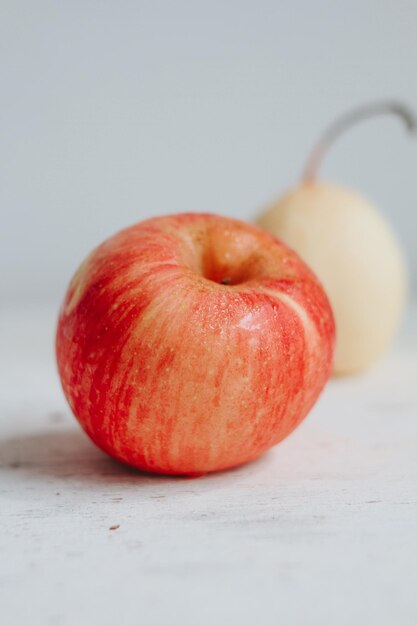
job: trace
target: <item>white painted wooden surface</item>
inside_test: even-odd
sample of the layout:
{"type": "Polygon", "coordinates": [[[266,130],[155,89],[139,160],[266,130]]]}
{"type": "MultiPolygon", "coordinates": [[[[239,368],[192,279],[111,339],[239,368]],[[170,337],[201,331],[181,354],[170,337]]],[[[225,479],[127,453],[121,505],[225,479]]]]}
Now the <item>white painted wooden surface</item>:
{"type": "Polygon", "coordinates": [[[55,315],[53,311],[2,312],[0,319],[0,384],[1,388],[0,491],[0,622],[5,625],[73,626],[176,625],[180,626],[333,625],[372,624],[402,626],[417,625],[417,352],[414,308],[404,335],[388,358],[366,376],[332,381],[308,420],[286,441],[256,463],[237,470],[193,480],[161,478],[134,473],[106,458],[82,435],[63,400],[55,371],[52,349],[55,315]]]}

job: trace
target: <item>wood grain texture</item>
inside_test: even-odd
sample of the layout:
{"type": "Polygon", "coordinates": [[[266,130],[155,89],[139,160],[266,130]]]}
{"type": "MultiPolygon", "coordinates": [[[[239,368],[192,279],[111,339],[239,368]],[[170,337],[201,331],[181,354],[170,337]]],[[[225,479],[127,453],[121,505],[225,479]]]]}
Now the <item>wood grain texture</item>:
{"type": "Polygon", "coordinates": [[[368,624],[415,626],[417,619],[417,355],[414,306],[408,328],[389,357],[364,377],[333,380],[308,419],[293,435],[259,461],[239,469],[192,480],[163,478],[132,472],[101,454],[87,439],[69,413],[60,389],[53,359],[54,310],[2,311],[0,318],[0,517],[0,592],[1,620],[5,625],[60,626],[130,625],[233,626],[368,624]]]}

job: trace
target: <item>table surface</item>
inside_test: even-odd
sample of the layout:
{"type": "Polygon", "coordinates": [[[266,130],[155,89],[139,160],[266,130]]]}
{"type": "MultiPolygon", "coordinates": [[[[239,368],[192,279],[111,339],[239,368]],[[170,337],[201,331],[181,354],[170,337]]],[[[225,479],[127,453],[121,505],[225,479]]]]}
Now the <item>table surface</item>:
{"type": "Polygon", "coordinates": [[[309,417],[291,437],[253,464],[231,471],[194,479],[166,478],[136,473],[107,458],[91,444],[77,426],[64,401],[55,370],[52,345],[55,322],[54,309],[6,310],[0,314],[0,477],[0,605],[3,625],[60,626],[179,625],[183,626],[328,625],[376,624],[402,626],[417,625],[417,342],[414,305],[399,341],[388,357],[365,376],[332,380],[309,417]]]}

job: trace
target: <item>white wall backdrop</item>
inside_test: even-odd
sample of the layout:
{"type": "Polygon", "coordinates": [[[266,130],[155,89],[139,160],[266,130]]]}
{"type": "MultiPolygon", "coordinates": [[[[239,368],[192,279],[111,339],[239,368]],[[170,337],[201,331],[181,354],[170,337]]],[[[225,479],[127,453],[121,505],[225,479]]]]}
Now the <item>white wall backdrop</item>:
{"type": "MultiPolygon", "coordinates": [[[[211,211],[248,219],[269,200],[296,181],[312,143],[332,118],[352,105],[377,98],[396,97],[417,108],[417,2],[401,0],[287,1],[195,1],[3,0],[0,4],[1,89],[0,178],[0,262],[0,306],[33,299],[59,302],[72,272],[88,251],[101,240],[123,226],[151,215],[182,211],[211,211]]],[[[375,200],[395,228],[407,250],[413,281],[417,285],[417,137],[411,142],[395,119],[379,119],[357,128],[341,140],[324,164],[322,176],[352,185],[375,200]]]]}

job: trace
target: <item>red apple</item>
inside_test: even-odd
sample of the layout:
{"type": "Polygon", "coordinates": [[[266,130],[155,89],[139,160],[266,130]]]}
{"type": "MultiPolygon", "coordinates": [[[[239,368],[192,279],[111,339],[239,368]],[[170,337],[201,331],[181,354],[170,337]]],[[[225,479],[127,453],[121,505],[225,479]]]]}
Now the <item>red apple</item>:
{"type": "Polygon", "coordinates": [[[334,338],[334,323],[328,300],[316,277],[295,253],[271,235],[249,224],[209,214],[184,214],[151,219],[125,229],[99,246],[83,263],[71,281],[59,318],[56,347],[59,371],[65,395],[77,419],[94,442],[111,456],[137,468],[167,474],[198,474],[235,466],[254,459],[288,435],[308,413],[331,373],[334,338]]]}

